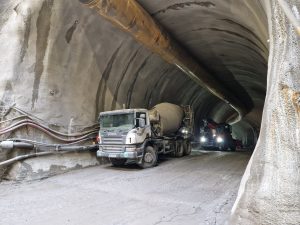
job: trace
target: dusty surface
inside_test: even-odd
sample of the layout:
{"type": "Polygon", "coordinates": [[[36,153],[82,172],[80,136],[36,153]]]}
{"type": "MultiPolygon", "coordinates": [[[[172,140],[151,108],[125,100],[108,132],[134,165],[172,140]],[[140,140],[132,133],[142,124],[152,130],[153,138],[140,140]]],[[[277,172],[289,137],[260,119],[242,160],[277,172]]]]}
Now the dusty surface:
{"type": "Polygon", "coordinates": [[[198,224],[224,224],[235,199],[240,181],[250,155],[245,153],[213,152],[202,152],[193,152],[192,156],[176,159],[172,158],[163,160],[160,165],[152,169],[142,170],[132,165],[121,168],[115,168],[109,165],[95,167],[73,172],[43,180],[23,183],[1,183],[0,188],[0,224],[13,225],[23,224],[40,225],[54,224],[58,225],[73,224],[80,224],[123,225],[128,224],[132,225],[177,224],[198,224]]]}
{"type": "MultiPolygon", "coordinates": [[[[299,103],[300,81],[299,77],[300,65],[300,39],[294,28],[287,19],[277,1],[271,1],[272,8],[270,21],[272,34],[271,43],[271,53],[269,63],[270,67],[268,77],[268,88],[259,141],[253,154],[252,160],[249,164],[239,190],[239,196],[234,208],[231,224],[238,225],[258,224],[263,225],[283,224],[294,225],[300,225],[300,172],[299,168],[300,156],[300,128],[299,103]]],[[[296,17],[300,19],[300,2],[297,0],[289,0],[288,2],[296,17]]]]}

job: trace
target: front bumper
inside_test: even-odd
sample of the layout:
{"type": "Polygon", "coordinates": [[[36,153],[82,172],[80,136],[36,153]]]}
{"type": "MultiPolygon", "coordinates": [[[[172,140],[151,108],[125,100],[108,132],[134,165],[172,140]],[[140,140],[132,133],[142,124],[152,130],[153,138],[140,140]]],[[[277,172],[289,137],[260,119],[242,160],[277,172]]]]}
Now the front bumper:
{"type": "Polygon", "coordinates": [[[139,148],[131,146],[130,147],[110,146],[101,146],[100,144],[99,149],[97,152],[97,157],[114,158],[119,158],[134,159],[138,159],[142,158],[143,154],[143,148],[139,148]],[[120,150],[116,151],[117,148],[122,150],[120,150]]]}

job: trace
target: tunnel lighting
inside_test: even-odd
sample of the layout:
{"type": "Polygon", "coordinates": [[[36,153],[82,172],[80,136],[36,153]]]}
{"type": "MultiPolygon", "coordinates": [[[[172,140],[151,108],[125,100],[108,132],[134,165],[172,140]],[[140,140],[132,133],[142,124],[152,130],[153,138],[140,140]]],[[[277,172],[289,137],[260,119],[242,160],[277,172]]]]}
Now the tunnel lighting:
{"type": "Polygon", "coordinates": [[[224,141],[222,137],[217,137],[217,143],[222,143],[224,141]]]}
{"type": "Polygon", "coordinates": [[[202,136],[200,139],[200,142],[203,142],[201,143],[206,142],[207,138],[206,140],[206,137],[202,136]]]}

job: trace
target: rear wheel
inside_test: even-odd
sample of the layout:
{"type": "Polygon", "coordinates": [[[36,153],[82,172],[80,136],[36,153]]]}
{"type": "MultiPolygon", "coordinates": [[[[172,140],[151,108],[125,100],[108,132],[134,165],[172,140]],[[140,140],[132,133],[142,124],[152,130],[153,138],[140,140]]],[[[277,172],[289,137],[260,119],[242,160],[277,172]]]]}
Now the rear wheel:
{"type": "Polygon", "coordinates": [[[230,147],[231,152],[232,151],[236,151],[236,147],[235,144],[232,144],[230,147]]]}
{"type": "Polygon", "coordinates": [[[157,163],[158,158],[157,153],[154,149],[153,147],[149,146],[147,146],[144,153],[143,160],[142,158],[142,163],[139,165],[143,168],[149,168],[155,166],[157,163]]]}
{"type": "Polygon", "coordinates": [[[175,156],[178,157],[182,157],[184,153],[184,149],[183,144],[181,141],[178,141],[176,145],[176,149],[175,156]]]}
{"type": "Polygon", "coordinates": [[[190,155],[191,153],[192,148],[191,147],[191,143],[189,141],[185,141],[183,144],[184,151],[184,155],[190,155]]]}
{"type": "Polygon", "coordinates": [[[110,160],[114,167],[115,166],[122,166],[126,163],[127,159],[119,158],[110,158],[110,160]]]}

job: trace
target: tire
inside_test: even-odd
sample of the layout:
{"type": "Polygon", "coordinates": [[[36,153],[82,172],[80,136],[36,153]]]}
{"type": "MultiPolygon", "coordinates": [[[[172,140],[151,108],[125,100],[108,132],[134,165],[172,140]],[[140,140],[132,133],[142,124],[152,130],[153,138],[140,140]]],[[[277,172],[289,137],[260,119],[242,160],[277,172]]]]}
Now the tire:
{"type": "Polygon", "coordinates": [[[221,151],[226,151],[228,149],[227,145],[221,145],[223,146],[220,146],[217,148],[221,151]]]}
{"type": "Polygon", "coordinates": [[[176,157],[182,157],[184,154],[184,150],[183,143],[184,142],[178,141],[176,145],[176,149],[175,154],[176,157]]]}
{"type": "Polygon", "coordinates": [[[147,146],[145,150],[144,155],[142,160],[142,164],[141,162],[140,167],[145,168],[143,169],[154,167],[157,163],[158,158],[157,153],[154,149],[153,147],[149,146],[147,146]]]}
{"type": "Polygon", "coordinates": [[[126,163],[127,159],[119,158],[110,158],[110,163],[111,161],[112,165],[117,167],[122,166],[126,163]]]}
{"type": "Polygon", "coordinates": [[[233,145],[231,146],[230,147],[231,152],[232,151],[236,151],[236,147],[237,146],[233,145]]]}
{"type": "Polygon", "coordinates": [[[184,155],[190,155],[192,150],[191,145],[192,144],[188,141],[184,141],[183,144],[184,151],[184,155]]]}
{"type": "Polygon", "coordinates": [[[236,145],[234,141],[232,140],[231,139],[230,146],[229,147],[231,151],[236,151],[236,145]]]}

